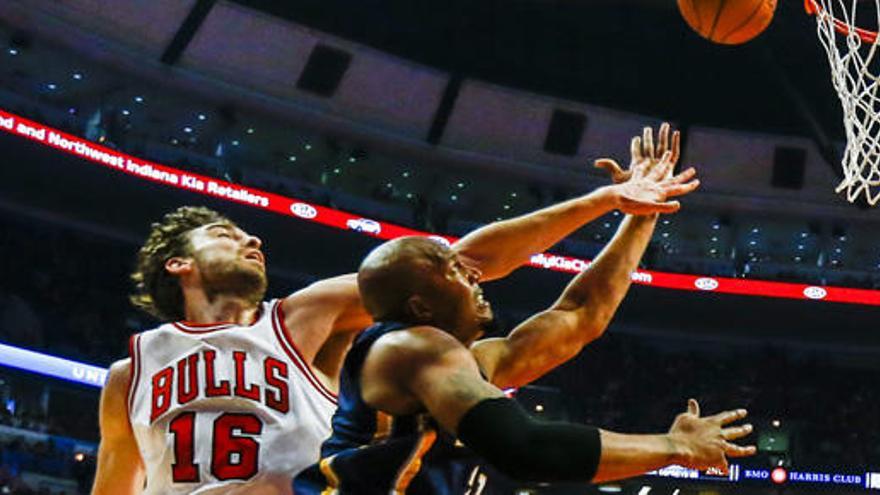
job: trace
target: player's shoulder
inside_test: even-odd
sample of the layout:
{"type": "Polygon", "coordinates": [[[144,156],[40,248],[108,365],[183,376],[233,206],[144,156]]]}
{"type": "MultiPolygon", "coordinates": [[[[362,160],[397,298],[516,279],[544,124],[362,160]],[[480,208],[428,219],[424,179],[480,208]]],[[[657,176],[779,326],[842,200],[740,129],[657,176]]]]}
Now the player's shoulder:
{"type": "Polygon", "coordinates": [[[467,348],[448,332],[433,326],[414,326],[389,332],[381,336],[371,347],[364,363],[364,376],[382,377],[389,382],[401,384],[407,391],[414,381],[422,378],[426,373],[441,369],[457,369],[472,367],[475,360],[467,348]]]}
{"type": "Polygon", "coordinates": [[[131,360],[127,358],[115,362],[111,365],[101,394],[100,415],[100,422],[102,438],[106,439],[113,438],[128,438],[131,434],[131,428],[129,423],[128,404],[129,389],[131,377],[130,373],[131,367],[131,360]]]}
{"type": "Polygon", "coordinates": [[[119,374],[125,372],[129,372],[131,367],[131,357],[120,359],[112,363],[109,368],[109,374],[119,374]]]}
{"type": "Polygon", "coordinates": [[[422,361],[431,360],[459,351],[467,352],[467,348],[449,333],[437,327],[425,325],[406,327],[386,333],[376,340],[372,347],[374,352],[384,354],[397,360],[405,359],[410,360],[414,359],[422,361]]]}
{"type": "Polygon", "coordinates": [[[135,333],[130,336],[130,343],[131,345],[135,339],[150,336],[171,330],[173,330],[179,322],[160,322],[148,326],[135,333]]]}
{"type": "Polygon", "coordinates": [[[131,367],[132,363],[131,358],[124,358],[112,363],[108,372],[104,387],[105,392],[112,391],[127,391],[131,377],[131,367]]]}

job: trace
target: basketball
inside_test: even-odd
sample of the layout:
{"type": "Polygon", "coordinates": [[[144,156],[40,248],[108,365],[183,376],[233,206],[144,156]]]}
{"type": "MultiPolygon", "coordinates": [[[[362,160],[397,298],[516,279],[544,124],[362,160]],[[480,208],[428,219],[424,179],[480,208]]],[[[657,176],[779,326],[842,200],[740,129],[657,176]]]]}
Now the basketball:
{"type": "Polygon", "coordinates": [[[741,44],[753,39],[763,32],[769,25],[773,18],[778,0],[677,0],[678,6],[683,17],[689,26],[701,36],[716,43],[731,45],[741,44]]]}

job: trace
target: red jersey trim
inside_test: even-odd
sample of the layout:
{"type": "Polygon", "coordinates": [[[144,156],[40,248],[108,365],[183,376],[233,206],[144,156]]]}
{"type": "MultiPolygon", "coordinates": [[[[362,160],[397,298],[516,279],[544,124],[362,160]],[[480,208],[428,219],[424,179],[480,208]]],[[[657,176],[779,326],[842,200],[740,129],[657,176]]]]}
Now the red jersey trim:
{"type": "Polygon", "coordinates": [[[240,325],[230,322],[200,323],[184,321],[173,322],[172,325],[178,329],[186,333],[199,334],[222,330],[238,326],[245,328],[252,326],[259,322],[263,315],[263,305],[262,302],[259,306],[254,319],[249,325],[240,325]]]}
{"type": "Polygon", "coordinates": [[[207,333],[219,330],[227,329],[236,326],[230,323],[222,324],[198,324],[179,322],[173,322],[172,325],[178,329],[186,333],[197,334],[207,333]]]}
{"type": "Polygon", "coordinates": [[[141,364],[140,353],[140,340],[141,334],[135,334],[130,337],[129,342],[129,353],[131,360],[129,376],[128,395],[128,399],[127,404],[129,417],[131,417],[131,411],[133,408],[133,402],[137,389],[140,376],[140,368],[141,364]]]}
{"type": "Polygon", "coordinates": [[[296,345],[289,336],[284,320],[284,313],[282,307],[282,299],[275,301],[275,306],[272,311],[273,315],[273,328],[282,348],[305,376],[309,382],[319,393],[333,404],[336,405],[338,400],[337,395],[326,387],[315,374],[311,367],[303,357],[296,345]]]}

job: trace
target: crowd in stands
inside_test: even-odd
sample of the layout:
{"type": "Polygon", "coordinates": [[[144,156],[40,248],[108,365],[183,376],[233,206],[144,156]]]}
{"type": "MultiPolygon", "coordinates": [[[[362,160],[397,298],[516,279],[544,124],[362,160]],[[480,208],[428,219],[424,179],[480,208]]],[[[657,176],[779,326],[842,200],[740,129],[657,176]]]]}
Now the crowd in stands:
{"type": "MultiPolygon", "coordinates": [[[[880,368],[874,355],[872,363],[845,363],[843,355],[817,350],[809,352],[770,347],[755,349],[750,346],[737,349],[718,343],[698,348],[669,350],[669,341],[626,335],[610,335],[593,344],[562,372],[550,375],[544,382],[564,392],[566,411],[573,419],[603,426],[619,431],[664,431],[676,415],[685,410],[688,397],[697,398],[707,413],[738,407],[746,407],[757,432],[750,439],[760,444],[769,436],[788,440],[786,452],[762,452],[797,467],[840,468],[845,465],[856,472],[880,468],[880,368]]],[[[686,347],[685,343],[671,344],[686,347]]]]}
{"type": "MultiPolygon", "coordinates": [[[[95,466],[95,444],[91,441],[84,441],[73,438],[89,438],[95,436],[94,428],[81,428],[79,432],[74,425],[91,422],[83,419],[93,417],[93,413],[77,411],[77,404],[66,404],[60,409],[72,414],[59,414],[59,408],[50,411],[12,405],[26,393],[19,387],[10,387],[10,382],[15,382],[18,377],[0,369],[3,387],[2,394],[6,402],[0,409],[0,494],[45,495],[88,493],[95,466]]],[[[93,410],[96,404],[91,403],[87,407],[93,410]]]]}
{"type": "Polygon", "coordinates": [[[95,465],[94,455],[74,452],[55,446],[51,440],[36,442],[28,442],[21,438],[0,440],[0,494],[23,495],[71,495],[88,493],[95,465]]]}
{"type": "Polygon", "coordinates": [[[126,297],[129,292],[127,274],[133,262],[134,248],[124,249],[116,242],[76,234],[69,230],[54,228],[44,224],[26,225],[26,220],[14,220],[4,216],[0,221],[0,248],[5,259],[0,276],[0,335],[5,342],[35,350],[50,350],[54,354],[77,360],[106,365],[125,354],[128,336],[143,324],[144,319],[128,303],[126,297]]]}

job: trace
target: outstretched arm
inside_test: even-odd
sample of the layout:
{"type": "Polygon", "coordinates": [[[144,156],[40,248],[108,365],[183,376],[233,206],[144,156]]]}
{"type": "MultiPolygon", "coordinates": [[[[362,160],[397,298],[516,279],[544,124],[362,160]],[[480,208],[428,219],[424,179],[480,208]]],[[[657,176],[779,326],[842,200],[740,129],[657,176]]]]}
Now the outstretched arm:
{"type": "MultiPolygon", "coordinates": [[[[611,160],[605,159],[597,161],[596,166],[608,170],[616,183],[629,183],[628,187],[608,186],[599,188],[585,195],[514,218],[489,224],[468,234],[453,245],[459,255],[472,262],[481,273],[481,281],[488,281],[504,277],[514,270],[527,263],[532,255],[545,251],[573,232],[601,216],[617,208],[637,214],[658,213],[670,213],[678,210],[678,202],[660,200],[649,191],[641,190],[637,184],[629,181],[631,177],[611,160]]],[[[656,158],[649,127],[645,129],[644,141],[636,137],[632,143],[633,160],[641,159],[644,145],[644,157],[656,158]]],[[[668,148],[669,124],[662,124],[660,131],[660,145],[655,153],[658,160],[668,148]]],[[[678,133],[673,134],[673,146],[674,154],[671,158],[673,167],[678,158],[678,133]]],[[[680,186],[694,175],[691,171],[677,178],[676,184],[680,186]]],[[[667,197],[688,193],[669,190],[667,197]]]]}
{"type": "Polygon", "coordinates": [[[652,435],[634,435],[615,433],[584,425],[536,420],[514,401],[503,397],[502,392],[482,378],[475,359],[465,347],[447,333],[431,327],[419,327],[384,336],[372,346],[362,369],[361,382],[364,399],[372,406],[393,414],[403,414],[425,408],[444,429],[454,434],[475,452],[509,476],[528,481],[605,481],[638,475],[673,463],[701,469],[712,468],[727,470],[727,456],[751,455],[755,447],[741,447],[728,441],[747,435],[752,430],[748,425],[724,428],[727,424],[745,417],[745,410],[731,411],[703,419],[694,400],[687,412],[679,416],[668,433],[652,435]]]}
{"type": "Polygon", "coordinates": [[[102,391],[100,403],[100,425],[101,439],[98,452],[97,470],[92,491],[92,495],[114,495],[121,494],[134,495],[142,492],[145,476],[143,463],[130,425],[126,404],[129,382],[130,359],[116,362],[111,368],[105,385],[102,391]]]}
{"type": "Polygon", "coordinates": [[[565,201],[524,215],[506,220],[494,222],[469,233],[454,244],[453,249],[481,272],[481,281],[489,281],[502,278],[527,263],[532,255],[545,251],[582,226],[611,211],[616,207],[614,193],[606,188],[599,188],[583,196],[565,201]]]}
{"type": "Polygon", "coordinates": [[[558,300],[548,309],[532,317],[520,325],[506,338],[486,339],[473,344],[472,350],[483,370],[493,383],[501,387],[521,386],[534,380],[578,354],[586,344],[602,335],[631,285],[631,274],[637,267],[654,231],[657,214],[642,205],[650,199],[659,204],[674,203],[677,210],[679,203],[667,201],[668,197],[685,194],[697,188],[698,181],[689,181],[695,172],[689,170],[675,177],[668,177],[678,157],[678,133],[673,134],[671,151],[668,144],[668,126],[664,124],[660,131],[660,146],[655,152],[650,128],[646,130],[643,138],[634,138],[632,171],[625,181],[615,186],[624,190],[619,196],[625,198],[640,197],[640,202],[622,201],[621,209],[633,213],[649,212],[643,216],[626,215],[613,238],[589,267],[570,282],[558,300]]]}
{"type": "Polygon", "coordinates": [[[505,338],[484,339],[473,344],[472,351],[483,370],[493,383],[502,388],[517,387],[530,383],[575,356],[590,342],[602,335],[631,284],[631,275],[651,237],[655,222],[655,217],[627,217],[612,240],[590,266],[571,281],[559,299],[548,309],[533,316],[518,326],[505,338]]]}

